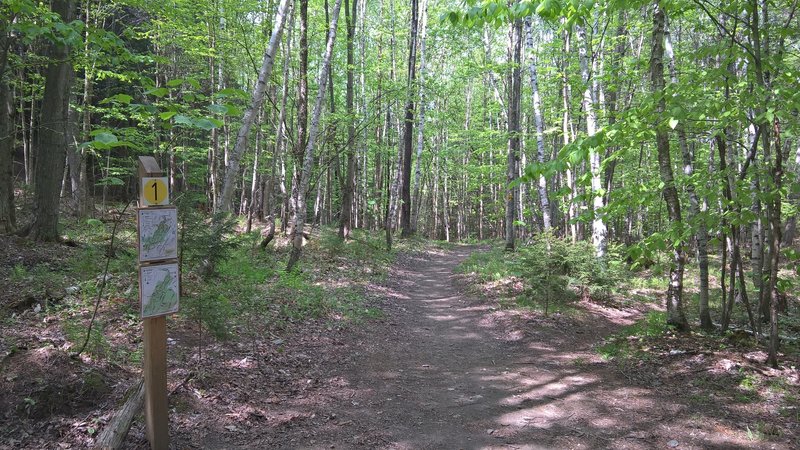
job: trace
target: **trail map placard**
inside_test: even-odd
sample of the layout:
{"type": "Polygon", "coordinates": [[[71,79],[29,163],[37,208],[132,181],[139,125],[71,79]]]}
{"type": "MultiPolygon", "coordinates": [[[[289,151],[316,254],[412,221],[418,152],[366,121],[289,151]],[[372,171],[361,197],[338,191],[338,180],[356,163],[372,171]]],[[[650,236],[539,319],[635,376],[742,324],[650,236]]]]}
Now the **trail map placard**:
{"type": "Polygon", "coordinates": [[[177,312],[179,308],[179,267],[177,263],[166,263],[164,264],[157,264],[140,267],[140,286],[141,314],[142,318],[153,317],[177,312]]]}
{"type": "Polygon", "coordinates": [[[139,208],[137,217],[139,230],[139,262],[145,262],[168,259],[176,259],[178,246],[177,233],[177,211],[176,208],[139,208]]]}

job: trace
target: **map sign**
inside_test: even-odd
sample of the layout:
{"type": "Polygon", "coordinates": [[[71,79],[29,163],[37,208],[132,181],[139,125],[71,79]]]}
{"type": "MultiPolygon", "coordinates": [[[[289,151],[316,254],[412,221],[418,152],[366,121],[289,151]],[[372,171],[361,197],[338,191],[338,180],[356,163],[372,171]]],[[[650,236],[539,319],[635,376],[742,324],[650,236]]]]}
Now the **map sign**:
{"type": "Polygon", "coordinates": [[[145,262],[177,258],[178,241],[177,236],[177,211],[175,207],[169,208],[142,208],[138,210],[139,242],[139,262],[145,262]]]}
{"type": "Polygon", "coordinates": [[[141,314],[142,318],[153,317],[177,312],[179,308],[179,268],[177,263],[168,263],[140,267],[140,284],[141,314]]]}

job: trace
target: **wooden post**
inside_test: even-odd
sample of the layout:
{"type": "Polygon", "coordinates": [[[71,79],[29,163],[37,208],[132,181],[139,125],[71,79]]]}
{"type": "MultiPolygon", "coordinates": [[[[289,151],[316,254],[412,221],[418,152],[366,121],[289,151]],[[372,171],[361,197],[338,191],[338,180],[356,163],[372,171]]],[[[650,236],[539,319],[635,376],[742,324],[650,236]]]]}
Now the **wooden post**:
{"type": "MultiPolygon", "coordinates": [[[[152,450],[169,450],[169,423],[167,393],[167,379],[166,375],[167,363],[167,351],[166,316],[143,318],[144,372],[145,396],[145,414],[148,440],[152,450]]],[[[139,156],[139,177],[161,177],[163,173],[155,159],[150,156],[139,156]]],[[[144,205],[140,201],[140,207],[144,205]]]]}
{"type": "Polygon", "coordinates": [[[169,449],[169,423],[167,393],[167,383],[166,370],[167,366],[166,329],[166,315],[144,319],[144,370],[145,392],[145,413],[148,439],[152,450],[169,449]]]}

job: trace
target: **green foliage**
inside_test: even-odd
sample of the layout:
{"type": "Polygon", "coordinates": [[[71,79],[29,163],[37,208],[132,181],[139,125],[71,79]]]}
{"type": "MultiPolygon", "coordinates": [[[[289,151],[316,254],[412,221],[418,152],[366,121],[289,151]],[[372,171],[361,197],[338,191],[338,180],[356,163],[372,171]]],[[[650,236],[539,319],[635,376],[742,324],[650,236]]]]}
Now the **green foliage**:
{"type": "Polygon", "coordinates": [[[477,276],[478,281],[482,282],[499,281],[517,274],[516,270],[517,266],[512,262],[516,260],[517,255],[505,251],[500,248],[494,248],[488,251],[479,251],[471,253],[458,267],[458,271],[462,273],[470,273],[477,276]]]}
{"type": "Polygon", "coordinates": [[[233,251],[242,242],[234,235],[237,225],[237,217],[222,213],[207,217],[202,210],[203,204],[198,197],[188,194],[176,200],[179,213],[180,231],[180,257],[183,269],[193,271],[204,277],[209,277],[216,274],[220,263],[228,259],[233,251]]]}
{"type": "Polygon", "coordinates": [[[184,295],[181,299],[181,314],[205,326],[216,339],[226,339],[230,333],[230,322],[235,310],[230,298],[236,298],[237,291],[229,289],[237,284],[231,283],[207,283],[201,287],[197,293],[192,295],[184,295]]]}
{"type": "Polygon", "coordinates": [[[474,252],[458,266],[458,271],[475,275],[480,283],[507,281],[516,278],[523,282],[524,288],[517,300],[520,305],[541,307],[546,314],[554,307],[559,308],[563,307],[580,296],[603,300],[614,294],[628,274],[620,255],[620,248],[611,246],[606,259],[598,259],[591,244],[583,242],[575,243],[546,234],[537,234],[529,244],[521,248],[516,252],[508,252],[498,248],[483,252],[474,252]]]}
{"type": "MultiPolygon", "coordinates": [[[[104,333],[102,323],[96,322],[92,328],[85,351],[89,354],[99,357],[110,357],[111,346],[104,333]]],[[[66,336],[73,348],[80,347],[86,338],[88,330],[84,319],[78,315],[73,315],[66,318],[63,323],[63,329],[66,336]]]]}
{"type": "Polygon", "coordinates": [[[325,290],[319,285],[313,283],[305,272],[296,269],[289,272],[285,271],[279,272],[278,278],[273,285],[272,289],[276,296],[274,298],[279,304],[281,317],[291,321],[303,320],[309,318],[320,318],[326,315],[330,310],[330,305],[327,301],[325,290]]]}
{"type": "Polygon", "coordinates": [[[607,259],[597,259],[593,246],[586,242],[572,243],[564,239],[560,239],[548,234],[538,234],[530,245],[520,249],[519,272],[526,282],[528,299],[535,299],[548,305],[551,300],[568,300],[575,297],[576,292],[583,296],[602,298],[610,296],[625,276],[625,270],[615,249],[610,250],[607,259]]]}
{"type": "Polygon", "coordinates": [[[317,243],[312,244],[318,247],[321,253],[321,257],[329,260],[335,265],[340,264],[350,266],[350,274],[356,278],[370,278],[385,275],[389,265],[393,261],[394,253],[386,252],[384,238],[380,233],[370,233],[363,230],[352,230],[350,240],[344,241],[339,238],[336,230],[324,229],[317,243]]]}

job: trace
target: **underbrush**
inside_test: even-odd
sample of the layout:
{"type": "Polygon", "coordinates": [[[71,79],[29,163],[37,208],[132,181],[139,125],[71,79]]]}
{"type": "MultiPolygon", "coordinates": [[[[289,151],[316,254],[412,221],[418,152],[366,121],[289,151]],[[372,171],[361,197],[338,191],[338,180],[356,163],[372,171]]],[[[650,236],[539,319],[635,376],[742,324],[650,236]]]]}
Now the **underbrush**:
{"type": "MultiPolygon", "coordinates": [[[[0,370],[5,374],[0,380],[0,408],[14,414],[19,423],[35,419],[59,420],[77,411],[97,421],[110,398],[118,398],[139,372],[143,361],[141,309],[138,290],[135,210],[118,205],[105,219],[67,220],[63,229],[70,245],[39,244],[11,236],[0,236],[0,245],[9,251],[0,255],[0,284],[6,288],[0,294],[0,370]],[[45,369],[58,361],[56,372],[45,377],[34,367],[20,361],[44,359],[45,369]],[[104,375],[103,393],[86,387],[95,384],[96,372],[104,375]],[[49,393],[58,393],[59,402],[49,393]]],[[[181,276],[180,311],[168,317],[170,359],[178,369],[171,376],[183,376],[191,371],[198,379],[207,376],[219,362],[220,348],[246,348],[250,356],[260,364],[281,354],[283,342],[346,328],[382,316],[368,290],[370,283],[383,281],[398,252],[420,250],[431,245],[420,238],[397,240],[394,251],[386,253],[383,234],[355,230],[348,242],[339,239],[335,228],[313,229],[301,261],[291,273],[285,270],[291,246],[287,237],[279,233],[270,245],[261,248],[261,232],[241,233],[242,223],[223,216],[209,217],[189,198],[178,202],[181,276]]],[[[98,426],[88,425],[77,431],[87,438],[95,435],[98,426]]],[[[9,430],[0,427],[0,438],[9,430]]]]}
{"type": "Polygon", "coordinates": [[[520,247],[515,253],[496,248],[483,252],[475,252],[459,266],[459,271],[474,276],[478,282],[496,289],[502,286],[501,303],[512,299],[517,305],[538,309],[546,313],[568,310],[575,301],[583,298],[599,301],[608,300],[618,292],[624,280],[628,278],[628,273],[616,248],[610,250],[609,255],[602,259],[596,258],[594,249],[590,244],[583,242],[575,243],[545,234],[539,234],[528,245],[520,247]]]}
{"type": "MultiPolygon", "coordinates": [[[[171,326],[198,331],[219,340],[291,329],[307,321],[318,321],[341,327],[380,315],[379,310],[371,306],[366,290],[367,283],[384,279],[397,252],[426,245],[420,240],[401,240],[394,251],[386,253],[382,234],[354,230],[352,240],[340,241],[334,228],[315,229],[299,265],[291,272],[284,271],[289,252],[288,238],[279,235],[265,250],[258,245],[261,239],[259,232],[241,233],[237,221],[223,216],[209,217],[189,198],[179,202],[181,289],[180,312],[170,317],[171,326]]],[[[84,353],[87,357],[123,366],[141,363],[141,325],[137,278],[135,212],[129,207],[121,218],[124,204],[110,212],[108,219],[70,220],[63,227],[68,239],[78,245],[64,252],[59,246],[32,256],[27,250],[33,244],[26,240],[13,238],[12,255],[20,253],[19,261],[0,267],[0,280],[10,288],[0,298],[0,313],[4,326],[13,331],[0,338],[0,359],[21,348],[28,348],[30,335],[42,334],[41,339],[66,352],[75,352],[87,343],[84,353]],[[118,221],[112,249],[110,245],[115,221],[118,221]],[[96,302],[99,313],[92,322],[96,302]]]]}

